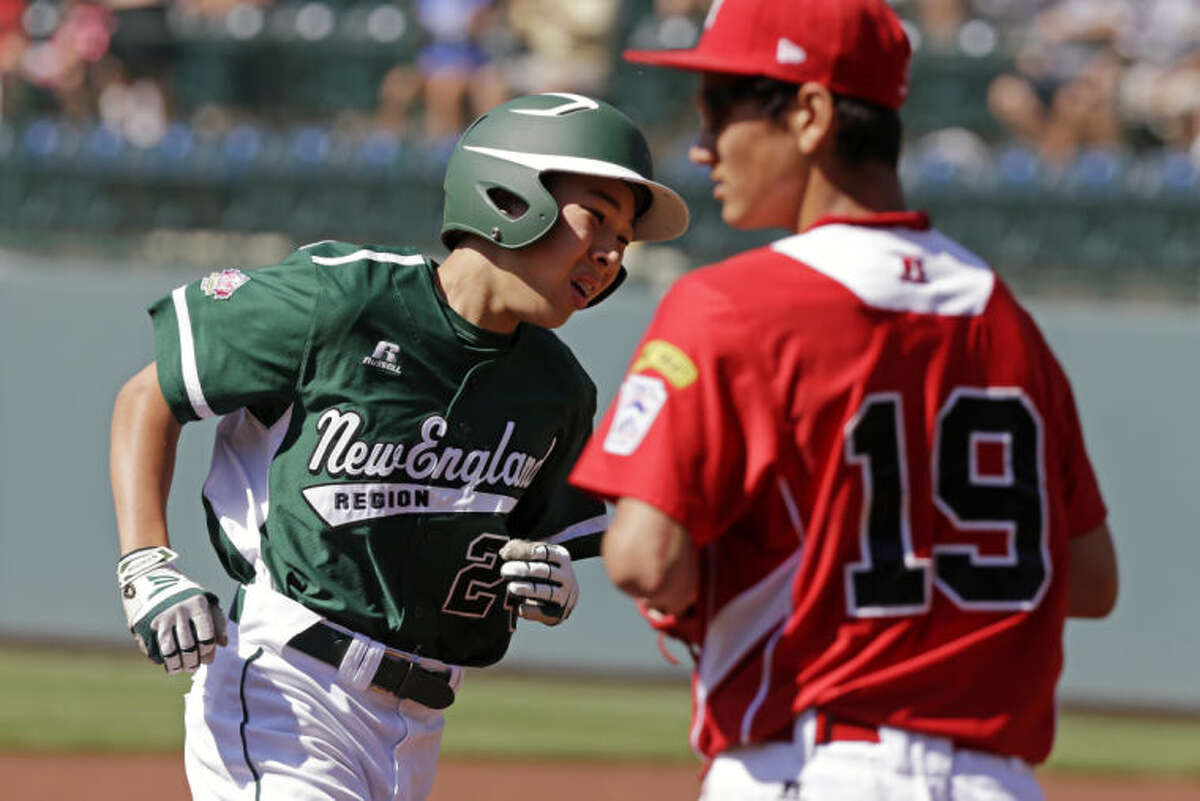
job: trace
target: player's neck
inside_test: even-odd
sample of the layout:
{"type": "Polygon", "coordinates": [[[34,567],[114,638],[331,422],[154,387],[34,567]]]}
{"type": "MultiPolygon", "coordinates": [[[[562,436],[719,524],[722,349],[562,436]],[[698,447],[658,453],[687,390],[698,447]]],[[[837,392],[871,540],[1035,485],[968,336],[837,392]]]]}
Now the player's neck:
{"type": "Polygon", "coordinates": [[[850,217],[865,217],[884,212],[902,211],[906,209],[902,188],[895,170],[887,165],[870,163],[858,166],[852,170],[842,169],[835,166],[812,170],[799,211],[796,228],[797,232],[805,230],[820,219],[827,216],[850,217]]]}
{"type": "Polygon", "coordinates": [[[473,247],[461,246],[454,250],[438,268],[435,274],[435,285],[443,300],[463,319],[479,328],[501,334],[512,334],[520,322],[498,302],[496,279],[499,268],[482,253],[473,247]]]}

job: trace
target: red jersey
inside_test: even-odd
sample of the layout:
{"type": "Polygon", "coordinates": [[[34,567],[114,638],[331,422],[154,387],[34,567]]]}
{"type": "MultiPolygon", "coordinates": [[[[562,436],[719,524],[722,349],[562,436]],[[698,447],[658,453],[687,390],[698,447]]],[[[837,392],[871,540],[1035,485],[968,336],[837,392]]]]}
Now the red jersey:
{"type": "Polygon", "coordinates": [[[1054,727],[1054,692],[1062,662],[1068,540],[1102,525],[1107,514],[1086,452],[1069,382],[1031,318],[986,264],[933,229],[923,213],[891,213],[853,222],[828,218],[802,233],[688,274],[677,281],[658,308],[615,401],[573,471],[571,482],[604,498],[635,497],[651,504],[684,526],[700,551],[701,596],[680,627],[702,646],[693,677],[692,747],[710,757],[730,747],[789,735],[794,716],[814,706],[841,718],[951,738],[960,745],[1042,762],[1050,751],[1054,727]]]}

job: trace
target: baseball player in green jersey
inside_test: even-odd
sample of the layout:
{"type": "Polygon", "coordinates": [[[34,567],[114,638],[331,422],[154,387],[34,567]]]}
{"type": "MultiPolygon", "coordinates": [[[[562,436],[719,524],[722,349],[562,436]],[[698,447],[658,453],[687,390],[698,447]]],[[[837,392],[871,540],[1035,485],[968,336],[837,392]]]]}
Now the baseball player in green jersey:
{"type": "Polygon", "coordinates": [[[488,666],[503,657],[519,615],[552,626],[569,616],[579,593],[571,560],[597,554],[605,507],[566,486],[566,475],[591,431],[596,389],[567,348],[549,330],[608,295],[624,277],[622,254],[629,241],[673,239],[687,228],[687,208],[675,192],[654,181],[646,140],[628,118],[602,101],[558,93],[521,97],[487,112],[463,134],[447,166],[442,237],[451,254],[440,264],[416,249],[323,242],[305,246],[275,266],[218,271],[152,304],[156,360],[128,381],[116,399],[112,424],[111,471],[121,548],[118,581],[130,629],[146,654],[169,671],[197,671],[186,699],[185,765],[194,798],[304,801],[425,798],[432,786],[445,710],[454,700],[465,666],[488,666]],[[182,423],[221,415],[203,499],[210,535],[224,569],[240,584],[227,620],[214,595],[175,568],[164,513],[182,423]]]}

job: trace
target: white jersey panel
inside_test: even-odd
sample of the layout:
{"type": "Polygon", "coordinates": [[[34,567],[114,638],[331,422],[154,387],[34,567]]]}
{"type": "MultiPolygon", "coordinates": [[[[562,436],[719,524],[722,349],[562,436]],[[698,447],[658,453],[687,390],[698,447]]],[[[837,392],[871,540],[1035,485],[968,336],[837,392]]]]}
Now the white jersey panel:
{"type": "Polygon", "coordinates": [[[995,282],[994,272],[984,261],[935,230],[915,230],[907,228],[874,228],[844,224],[827,224],[773,243],[771,249],[797,260],[843,285],[869,306],[893,311],[954,316],[980,315],[990,299],[995,282]]]}
{"type": "Polygon", "coordinates": [[[696,669],[699,685],[715,688],[755,645],[787,619],[793,611],[791,586],[801,559],[801,551],[798,547],[791,555],[757,583],[724,605],[713,618],[707,628],[701,660],[696,669]]]}
{"type": "Polygon", "coordinates": [[[203,488],[203,493],[219,523],[221,529],[244,559],[253,566],[257,577],[271,586],[270,574],[261,558],[261,528],[266,522],[269,511],[269,466],[288,429],[292,414],[290,406],[272,426],[266,427],[244,408],[223,417],[217,425],[210,471],[203,488]]]}
{"type": "MultiPolygon", "coordinates": [[[[793,611],[791,587],[803,553],[798,547],[792,554],[757,583],[727,603],[716,613],[707,627],[700,662],[696,665],[693,692],[695,713],[689,740],[694,750],[701,754],[698,739],[704,722],[708,695],[755,646],[785,623],[793,611]]],[[[756,696],[765,694],[765,687],[770,681],[769,672],[764,672],[762,685],[756,696]]],[[[748,712],[746,719],[751,721],[762,701],[748,712]]],[[[772,637],[769,647],[773,650],[778,637],[772,637]]]]}

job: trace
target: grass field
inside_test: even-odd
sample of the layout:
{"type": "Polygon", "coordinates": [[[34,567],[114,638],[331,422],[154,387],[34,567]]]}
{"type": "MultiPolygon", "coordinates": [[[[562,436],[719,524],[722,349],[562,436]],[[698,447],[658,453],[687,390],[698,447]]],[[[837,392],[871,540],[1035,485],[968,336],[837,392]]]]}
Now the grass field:
{"type": "MultiPolygon", "coordinates": [[[[457,703],[449,710],[444,752],[447,756],[527,756],[532,752],[546,757],[694,761],[685,743],[688,720],[688,689],[681,683],[520,676],[500,671],[472,671],[457,703]]],[[[0,646],[0,751],[178,751],[182,742],[182,695],[188,687],[187,678],[167,677],[137,654],[0,646]]],[[[1200,777],[1200,719],[1143,718],[1119,715],[1063,714],[1055,750],[1046,768],[1057,771],[1138,773],[1200,777]]]]}

